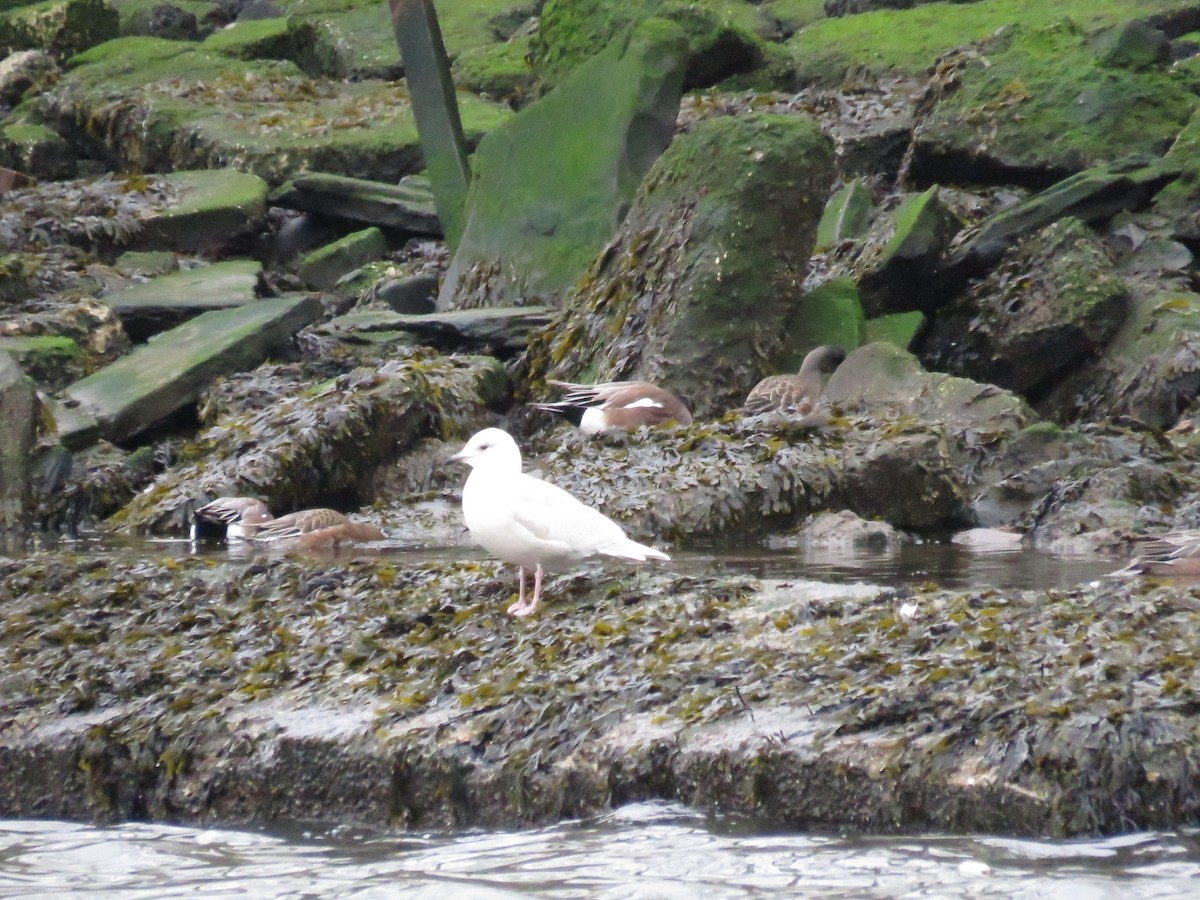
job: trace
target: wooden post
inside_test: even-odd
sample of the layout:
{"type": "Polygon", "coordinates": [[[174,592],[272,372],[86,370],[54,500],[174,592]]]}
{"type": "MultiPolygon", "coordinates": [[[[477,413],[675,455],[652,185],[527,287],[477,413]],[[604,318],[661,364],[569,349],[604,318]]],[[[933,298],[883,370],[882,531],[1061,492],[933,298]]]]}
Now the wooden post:
{"type": "Polygon", "coordinates": [[[471,177],[463,131],[449,64],[432,0],[389,0],[395,36],[404,68],[415,119],[438,212],[447,242],[452,250],[456,248],[464,228],[466,199],[471,177]]]}

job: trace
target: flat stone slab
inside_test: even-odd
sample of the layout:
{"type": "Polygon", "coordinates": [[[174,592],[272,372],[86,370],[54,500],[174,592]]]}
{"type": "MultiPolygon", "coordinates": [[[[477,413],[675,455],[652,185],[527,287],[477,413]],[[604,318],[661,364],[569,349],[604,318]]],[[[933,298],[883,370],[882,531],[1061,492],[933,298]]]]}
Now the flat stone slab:
{"type": "Polygon", "coordinates": [[[403,184],[399,185],[323,173],[304,173],[297,176],[277,190],[270,199],[274,205],[363,224],[392,228],[419,235],[442,236],[442,228],[430,189],[403,184]]]}
{"type": "Polygon", "coordinates": [[[249,231],[259,225],[265,218],[268,184],[257,176],[229,168],[178,172],[156,176],[156,180],[165,181],[176,196],[176,203],[149,216],[143,222],[141,231],[131,240],[130,249],[167,249],[179,252],[198,252],[223,246],[232,238],[249,231]]]}
{"type": "Polygon", "coordinates": [[[529,306],[525,307],[503,307],[450,311],[425,314],[405,314],[383,311],[374,311],[348,314],[331,320],[325,328],[332,332],[358,332],[363,333],[405,331],[410,332],[438,347],[449,344],[459,347],[463,345],[480,346],[488,345],[498,352],[516,352],[524,349],[531,333],[549,323],[552,311],[549,307],[529,306]]]}
{"type": "Polygon", "coordinates": [[[204,312],[242,306],[254,302],[263,265],[255,260],[232,260],[161,276],[125,289],[100,299],[117,314],[130,338],[135,341],[143,341],[153,335],[174,327],[204,312]]]}
{"type": "MultiPolygon", "coordinates": [[[[275,348],[322,315],[322,306],[314,297],[294,296],[260,301],[233,309],[208,312],[156,337],[100,371],[71,385],[64,393],[67,404],[74,404],[97,421],[101,437],[116,442],[127,440],[195,400],[215,376],[256,367],[275,348]]],[[[74,436],[60,432],[60,440],[67,444],[74,436]]]]}

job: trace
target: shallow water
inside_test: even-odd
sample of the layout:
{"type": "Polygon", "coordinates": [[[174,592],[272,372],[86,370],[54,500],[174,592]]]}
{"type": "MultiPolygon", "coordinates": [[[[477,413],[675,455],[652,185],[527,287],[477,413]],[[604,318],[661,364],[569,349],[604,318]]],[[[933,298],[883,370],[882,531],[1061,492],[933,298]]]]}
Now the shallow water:
{"type": "Polygon", "coordinates": [[[285,834],[140,824],[100,827],[54,822],[0,821],[0,897],[150,898],[183,896],[232,897],[581,898],[913,897],[1158,898],[1195,897],[1200,877],[1200,834],[1144,833],[1091,841],[1040,841],[993,837],[852,837],[755,833],[666,804],[637,804],[593,820],[568,822],[539,830],[442,836],[391,836],[337,832],[285,834]]]}

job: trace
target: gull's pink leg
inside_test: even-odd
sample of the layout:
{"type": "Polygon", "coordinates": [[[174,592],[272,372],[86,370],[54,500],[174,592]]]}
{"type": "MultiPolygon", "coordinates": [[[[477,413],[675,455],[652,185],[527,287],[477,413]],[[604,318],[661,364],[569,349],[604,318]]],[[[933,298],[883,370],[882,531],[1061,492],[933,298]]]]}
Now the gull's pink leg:
{"type": "Polygon", "coordinates": [[[524,614],[520,611],[525,608],[525,571],[523,567],[519,567],[519,597],[517,602],[509,606],[507,610],[510,614],[519,615],[524,614]]]}
{"type": "Polygon", "coordinates": [[[535,570],[534,588],[532,597],[527,607],[517,610],[510,609],[510,611],[519,616],[526,616],[534,612],[539,603],[543,577],[543,567],[539,564],[535,570]]]}

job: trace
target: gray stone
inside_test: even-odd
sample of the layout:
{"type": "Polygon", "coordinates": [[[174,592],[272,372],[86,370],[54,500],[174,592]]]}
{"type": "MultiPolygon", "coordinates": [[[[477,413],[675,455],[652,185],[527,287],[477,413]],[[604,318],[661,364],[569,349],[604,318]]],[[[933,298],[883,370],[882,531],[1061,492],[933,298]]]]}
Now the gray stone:
{"type": "Polygon", "coordinates": [[[425,314],[434,312],[436,295],[438,288],[438,277],[430,272],[405,277],[389,279],[379,284],[374,290],[375,298],[385,303],[395,312],[406,314],[425,314]]]}
{"type": "Polygon", "coordinates": [[[262,268],[261,264],[253,260],[230,260],[161,276],[119,291],[100,299],[117,314],[131,340],[140,342],[204,312],[241,306],[255,301],[262,268]]]}
{"type": "Polygon", "coordinates": [[[411,185],[395,185],[344,176],[316,173],[302,173],[272,194],[271,201],[273,205],[363,224],[392,228],[417,235],[442,236],[442,228],[430,188],[411,185]]]}
{"type": "Polygon", "coordinates": [[[551,311],[544,307],[513,307],[437,312],[424,315],[415,315],[378,311],[353,313],[335,318],[320,329],[328,333],[379,332],[407,331],[419,336],[423,341],[441,349],[453,351],[469,348],[491,347],[494,352],[510,355],[525,349],[531,333],[545,327],[551,319],[551,311]]]}
{"type": "Polygon", "coordinates": [[[122,19],[120,31],[122,36],[142,36],[184,41],[196,40],[199,32],[197,19],[194,13],[169,3],[162,3],[155,6],[140,7],[122,19]]]}
{"type": "MultiPolygon", "coordinates": [[[[323,311],[320,302],[308,296],[264,300],[233,309],[208,312],[160,335],[98,372],[71,385],[64,393],[64,397],[79,404],[81,411],[95,418],[102,436],[117,443],[130,438],[195,400],[215,376],[255,367],[274,349],[284,345],[296,332],[319,318],[323,311]]],[[[69,441],[72,435],[60,433],[61,440],[69,441]]]]}

